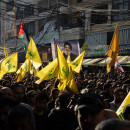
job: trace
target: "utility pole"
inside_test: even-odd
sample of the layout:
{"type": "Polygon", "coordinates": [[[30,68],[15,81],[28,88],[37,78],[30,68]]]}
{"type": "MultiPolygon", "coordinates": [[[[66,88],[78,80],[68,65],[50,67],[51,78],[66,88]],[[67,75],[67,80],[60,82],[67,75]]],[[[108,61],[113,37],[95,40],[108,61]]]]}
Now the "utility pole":
{"type": "Polygon", "coordinates": [[[108,25],[111,25],[111,14],[112,6],[112,2],[109,2],[108,5],[108,22],[107,20],[108,25]]]}
{"type": "Polygon", "coordinates": [[[3,32],[3,41],[2,39],[1,43],[2,41],[5,46],[6,34],[6,3],[7,2],[3,3],[3,15],[2,13],[3,17],[2,15],[3,19],[3,30],[2,28],[3,32]]]}
{"type": "MultiPolygon", "coordinates": [[[[34,15],[36,18],[38,18],[38,5],[37,7],[38,3],[37,0],[35,0],[34,3],[34,15]]],[[[35,36],[39,35],[38,34],[38,19],[37,19],[35,21],[35,36]]]]}
{"type": "Polygon", "coordinates": [[[13,36],[17,36],[17,27],[15,25],[15,20],[16,22],[15,17],[15,4],[16,0],[14,0],[13,15],[12,16],[12,24],[13,36]]]}
{"type": "Polygon", "coordinates": [[[60,40],[60,24],[59,19],[60,21],[59,16],[59,0],[57,0],[57,18],[56,22],[57,26],[56,24],[57,27],[59,40],[60,40]]]}

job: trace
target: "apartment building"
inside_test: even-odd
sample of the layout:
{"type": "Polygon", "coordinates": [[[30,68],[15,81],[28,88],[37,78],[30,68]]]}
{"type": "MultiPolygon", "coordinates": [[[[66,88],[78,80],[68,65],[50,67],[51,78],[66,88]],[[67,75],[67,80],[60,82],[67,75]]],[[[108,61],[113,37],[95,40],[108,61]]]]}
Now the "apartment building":
{"type": "Polygon", "coordinates": [[[87,47],[86,57],[103,57],[107,51],[111,42],[114,31],[117,23],[118,23],[119,29],[119,33],[120,55],[129,55],[130,53],[130,40],[129,36],[130,32],[130,10],[129,12],[130,6],[130,1],[128,0],[77,0],[69,0],[68,5],[66,4],[61,10],[61,26],[60,35],[59,37],[61,41],[72,40],[79,41],[80,45],[81,48],[83,45],[87,47]]]}

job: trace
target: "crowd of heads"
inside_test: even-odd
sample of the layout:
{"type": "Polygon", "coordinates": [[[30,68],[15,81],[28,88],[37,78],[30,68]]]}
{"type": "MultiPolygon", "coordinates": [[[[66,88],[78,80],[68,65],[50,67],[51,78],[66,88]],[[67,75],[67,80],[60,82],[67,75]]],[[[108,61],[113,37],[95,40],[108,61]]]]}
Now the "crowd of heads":
{"type": "Polygon", "coordinates": [[[85,70],[80,72],[80,74],[75,74],[75,79],[79,92],[76,94],[72,93],[66,89],[63,91],[59,91],[58,87],[59,79],[55,78],[43,82],[38,85],[35,82],[37,78],[33,74],[27,73],[22,82],[16,82],[16,73],[9,73],[5,75],[0,81],[0,129],[3,130],[19,130],[17,129],[26,130],[72,130],[116,130],[116,129],[120,130],[124,130],[130,129],[130,105],[127,105],[124,109],[123,114],[124,120],[119,119],[116,112],[125,98],[129,92],[130,88],[130,75],[128,72],[120,73],[116,71],[106,74],[103,70],[99,70],[99,72],[95,71],[89,71],[85,70]]]}

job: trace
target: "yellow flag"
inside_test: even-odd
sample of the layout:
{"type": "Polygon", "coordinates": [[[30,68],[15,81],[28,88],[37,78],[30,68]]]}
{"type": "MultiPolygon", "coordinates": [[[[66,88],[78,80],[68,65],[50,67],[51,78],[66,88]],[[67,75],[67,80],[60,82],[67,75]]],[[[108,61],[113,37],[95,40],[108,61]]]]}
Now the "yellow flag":
{"type": "Polygon", "coordinates": [[[58,84],[58,88],[60,91],[64,91],[66,87],[67,83],[67,79],[64,80],[59,82],[61,83],[58,84]]]}
{"type": "Polygon", "coordinates": [[[113,58],[113,55],[116,54],[118,55],[119,53],[119,36],[118,29],[118,25],[116,25],[116,28],[111,42],[109,50],[107,53],[107,57],[108,56],[111,58],[113,58]]]}
{"type": "Polygon", "coordinates": [[[16,73],[19,75],[20,73],[21,77],[21,82],[24,77],[27,71],[28,73],[29,69],[29,60],[27,58],[26,60],[17,71],[16,73]]]}
{"type": "Polygon", "coordinates": [[[22,69],[21,67],[20,72],[18,75],[17,82],[23,81],[21,80],[23,79],[22,75],[23,77],[22,73],[22,69]]]}
{"type": "Polygon", "coordinates": [[[58,61],[59,73],[59,77],[61,81],[62,81],[68,78],[69,72],[69,68],[67,62],[62,53],[58,45],[57,44],[57,49],[58,61]]]}
{"type": "Polygon", "coordinates": [[[68,55],[67,60],[68,65],[70,62],[71,64],[71,59],[70,55],[68,55]]]}
{"type": "Polygon", "coordinates": [[[15,53],[3,59],[1,63],[1,69],[5,75],[6,72],[7,73],[16,72],[18,63],[18,52],[15,53]]]}
{"type": "Polygon", "coordinates": [[[2,71],[0,71],[0,80],[4,75],[5,73],[2,71]]]}
{"type": "Polygon", "coordinates": [[[116,112],[116,113],[119,117],[120,119],[124,119],[123,115],[123,111],[125,107],[129,104],[130,104],[130,91],[120,106],[116,112]]]}
{"type": "Polygon", "coordinates": [[[37,70],[34,66],[33,69],[33,74],[34,76],[38,76],[38,68],[37,70]]]}
{"type": "Polygon", "coordinates": [[[107,72],[108,74],[111,70],[111,66],[110,68],[109,64],[107,64],[107,72]]]}
{"type": "Polygon", "coordinates": [[[107,55],[111,58],[109,63],[108,64],[110,65],[107,65],[107,72],[110,72],[111,68],[111,66],[114,66],[117,59],[117,57],[119,53],[119,36],[118,29],[118,25],[116,25],[116,28],[114,33],[113,38],[110,45],[109,52],[108,50],[107,55]]]}
{"type": "Polygon", "coordinates": [[[75,94],[78,93],[78,89],[76,84],[75,81],[74,77],[71,66],[70,67],[70,72],[69,73],[67,85],[75,94]]]}
{"type": "Polygon", "coordinates": [[[4,45],[4,49],[5,57],[9,56],[8,55],[7,51],[4,45]]]}
{"type": "Polygon", "coordinates": [[[82,63],[85,53],[85,51],[83,51],[74,61],[69,64],[69,66],[73,67],[72,68],[72,71],[74,71],[78,73],[79,73],[81,69],[82,63]]]}
{"type": "Polygon", "coordinates": [[[58,66],[57,57],[56,59],[47,65],[47,66],[37,73],[37,75],[40,79],[35,82],[38,84],[39,84],[44,80],[48,80],[54,77],[57,77],[58,75],[58,66]]]}
{"type": "Polygon", "coordinates": [[[36,69],[40,67],[42,64],[41,58],[40,57],[36,46],[35,43],[31,37],[28,48],[26,55],[26,59],[32,60],[33,65],[36,69]]]}

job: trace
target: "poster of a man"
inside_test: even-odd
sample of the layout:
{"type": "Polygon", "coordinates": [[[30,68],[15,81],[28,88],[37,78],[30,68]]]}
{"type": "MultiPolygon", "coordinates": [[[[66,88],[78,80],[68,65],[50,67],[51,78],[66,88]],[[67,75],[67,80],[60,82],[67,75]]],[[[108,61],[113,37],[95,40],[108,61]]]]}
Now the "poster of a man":
{"type": "Polygon", "coordinates": [[[72,61],[80,54],[80,50],[79,43],[78,41],[67,41],[65,42],[56,40],[52,42],[51,43],[52,52],[53,60],[57,57],[56,50],[56,45],[57,43],[60,48],[62,52],[63,51],[64,51],[63,56],[64,54],[65,59],[67,59],[69,53],[70,55],[71,61],[72,61]]]}
{"type": "Polygon", "coordinates": [[[72,46],[69,42],[65,42],[64,45],[64,53],[63,54],[66,60],[69,54],[72,62],[77,56],[77,55],[72,53],[71,50],[72,50],[72,46]]]}

